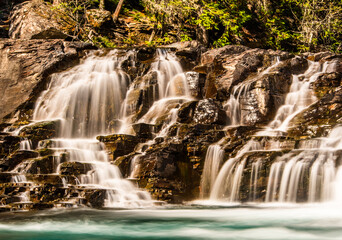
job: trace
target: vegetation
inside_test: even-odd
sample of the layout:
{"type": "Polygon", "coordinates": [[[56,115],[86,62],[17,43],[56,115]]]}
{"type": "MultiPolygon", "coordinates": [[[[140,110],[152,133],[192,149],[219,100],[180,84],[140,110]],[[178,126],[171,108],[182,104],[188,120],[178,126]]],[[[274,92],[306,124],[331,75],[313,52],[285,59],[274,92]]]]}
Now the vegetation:
{"type": "Polygon", "coordinates": [[[308,51],[321,50],[322,48],[338,52],[342,51],[341,41],[342,33],[342,0],[336,0],[219,0],[213,1],[205,0],[142,0],[148,11],[155,16],[156,21],[164,31],[169,27],[176,28],[180,36],[186,39],[195,38],[215,47],[222,46],[229,44],[243,44],[260,47],[295,51],[308,51]],[[196,28],[196,32],[195,36],[189,34],[189,28],[196,28]]]}
{"type": "MultiPolygon", "coordinates": [[[[293,52],[327,50],[338,52],[342,52],[342,0],[218,0],[214,1],[208,0],[136,0],[130,1],[108,0],[75,0],[67,1],[59,0],[56,7],[66,22],[72,23],[67,30],[70,34],[78,36],[82,40],[92,41],[101,46],[113,46],[112,37],[97,33],[96,29],[90,29],[84,16],[86,9],[95,8],[105,9],[111,12],[115,23],[118,18],[133,16],[133,21],[142,22],[151,29],[149,40],[144,43],[150,45],[158,45],[178,41],[197,40],[211,47],[219,47],[231,44],[241,44],[253,47],[259,47],[285,50],[293,52]]],[[[127,38],[124,42],[131,45],[136,43],[133,36],[132,30],[128,30],[127,38]]]]}

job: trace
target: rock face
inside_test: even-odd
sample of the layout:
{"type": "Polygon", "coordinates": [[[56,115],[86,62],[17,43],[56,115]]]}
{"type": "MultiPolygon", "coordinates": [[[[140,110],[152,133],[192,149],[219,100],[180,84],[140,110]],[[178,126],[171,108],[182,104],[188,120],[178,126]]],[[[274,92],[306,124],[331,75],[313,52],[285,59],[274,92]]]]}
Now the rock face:
{"type": "Polygon", "coordinates": [[[10,25],[9,34],[10,38],[15,39],[64,39],[68,36],[66,34],[62,33],[58,24],[53,17],[54,14],[51,10],[51,8],[40,1],[35,0],[25,2],[16,6],[13,10],[10,17],[10,25]]]}
{"type": "Polygon", "coordinates": [[[255,73],[268,67],[275,61],[277,56],[283,60],[290,57],[289,53],[281,52],[268,51],[261,49],[250,49],[244,46],[227,46],[222,48],[210,50],[202,54],[201,58],[200,65],[195,67],[195,71],[207,74],[207,81],[205,87],[205,96],[208,97],[227,98],[227,97],[232,86],[237,84],[245,80],[249,77],[252,77],[255,73]]]}
{"type": "Polygon", "coordinates": [[[0,100],[2,104],[0,106],[0,119],[11,113],[20,106],[24,104],[31,109],[38,93],[46,86],[49,74],[59,71],[76,64],[82,55],[82,50],[93,48],[91,45],[77,42],[67,42],[60,40],[3,40],[0,40],[0,100]]]}
{"type": "MultiPolygon", "coordinates": [[[[240,190],[237,194],[239,201],[264,201],[266,197],[266,188],[272,165],[277,159],[300,145],[302,140],[326,136],[335,125],[342,123],[341,57],[327,53],[317,54],[308,54],[296,57],[284,52],[249,48],[241,46],[229,46],[218,49],[213,49],[203,53],[204,48],[188,43],[170,46],[180,60],[185,70],[185,80],[189,86],[190,94],[186,99],[176,97],[167,99],[167,105],[160,105],[158,111],[149,112],[156,101],[160,99],[158,85],[158,71],[150,69],[157,55],[156,49],[145,47],[130,51],[121,51],[122,55],[130,53],[129,57],[121,63],[120,68],[130,76],[130,85],[125,89],[126,98],[123,104],[129,121],[135,123],[130,126],[130,133],[122,134],[117,133],[123,123],[116,119],[112,119],[113,134],[97,137],[109,155],[110,162],[118,166],[123,176],[132,178],[140,187],[148,190],[154,198],[172,203],[177,203],[198,198],[201,191],[201,178],[209,145],[219,143],[222,148],[223,159],[220,167],[229,159],[237,158],[236,166],[243,165],[240,190]],[[293,81],[293,74],[302,74],[309,68],[308,58],[314,61],[336,61],[336,66],[318,77],[310,86],[317,98],[317,102],[297,114],[290,123],[290,131],[268,136],[257,134],[275,117],[277,110],[282,105],[293,81]],[[233,99],[241,121],[235,125],[231,125],[231,110],[226,105],[233,99]],[[262,163],[257,178],[253,172],[260,162],[262,163]],[[142,121],[148,112],[153,121],[147,122],[142,121]],[[240,151],[250,143],[250,150],[240,155],[240,151]],[[251,178],[257,179],[251,184],[251,178]]],[[[5,120],[0,126],[0,200],[15,209],[18,201],[18,193],[30,192],[31,204],[28,209],[40,209],[66,205],[66,200],[70,200],[77,205],[85,205],[101,209],[106,198],[106,191],[102,189],[85,189],[76,184],[80,176],[92,171],[92,166],[86,162],[74,162],[66,152],[55,152],[53,143],[60,121],[48,121],[29,125],[21,129],[16,137],[3,130],[15,130],[19,126],[27,124],[35,101],[40,92],[44,90],[49,80],[49,75],[76,64],[82,55],[84,49],[91,48],[86,44],[65,42],[61,40],[1,40],[0,45],[0,56],[1,118],[5,120]],[[21,177],[10,171],[18,167],[25,169],[27,179],[35,184],[26,183],[14,184],[12,180],[21,177]],[[31,141],[32,150],[20,149],[20,145],[23,139],[31,141]],[[55,167],[56,156],[59,162],[59,169],[55,167]],[[63,182],[67,182],[72,187],[65,187],[63,182]]],[[[307,201],[306,183],[298,189],[298,201],[307,201]]],[[[98,55],[105,55],[107,51],[97,51],[98,55]]]]}

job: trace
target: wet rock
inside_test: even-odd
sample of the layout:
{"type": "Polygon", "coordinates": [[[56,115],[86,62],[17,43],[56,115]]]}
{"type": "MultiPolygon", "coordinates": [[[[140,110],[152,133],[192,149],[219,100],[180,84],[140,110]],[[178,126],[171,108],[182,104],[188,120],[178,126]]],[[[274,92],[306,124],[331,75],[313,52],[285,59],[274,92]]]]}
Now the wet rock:
{"type": "Polygon", "coordinates": [[[16,150],[19,149],[21,138],[22,137],[7,135],[6,135],[2,138],[4,139],[0,141],[0,157],[3,158],[7,156],[16,150]]]}
{"type": "Polygon", "coordinates": [[[134,83],[134,89],[132,89],[128,92],[126,101],[127,103],[126,111],[128,115],[135,114],[137,119],[138,118],[142,117],[149,109],[153,104],[156,99],[158,99],[159,94],[157,85],[158,81],[158,74],[154,71],[150,71],[149,73],[143,76],[136,79],[134,83]]]}
{"type": "Polygon", "coordinates": [[[201,65],[194,68],[195,71],[207,74],[206,84],[204,89],[205,97],[210,98],[216,97],[219,100],[226,100],[229,95],[230,89],[235,85],[245,80],[254,76],[259,72],[261,72],[271,65],[275,63],[277,57],[279,57],[283,60],[290,58],[290,54],[284,52],[259,49],[250,49],[246,47],[233,45],[217,49],[214,49],[202,54],[201,65]]]}
{"type": "Polygon", "coordinates": [[[199,102],[195,101],[190,101],[183,104],[182,105],[179,109],[178,112],[178,122],[183,123],[188,123],[192,122],[197,104],[199,102]]]}
{"type": "Polygon", "coordinates": [[[0,90],[1,88],[0,100],[2,103],[0,106],[0,121],[7,115],[9,119],[12,118],[17,120],[21,118],[26,120],[30,118],[35,101],[38,97],[40,92],[45,89],[49,80],[48,76],[52,73],[65,69],[78,63],[79,58],[83,55],[82,50],[86,49],[93,48],[90,44],[77,42],[67,42],[60,40],[8,40],[2,39],[0,42],[0,90]],[[15,114],[14,111],[19,107],[22,111],[15,114]]]}
{"type": "Polygon", "coordinates": [[[284,102],[287,93],[291,84],[292,78],[290,72],[283,72],[279,71],[279,72],[272,73],[264,75],[250,86],[249,90],[245,96],[240,99],[241,103],[241,115],[242,123],[245,125],[253,126],[258,123],[266,123],[273,118],[277,110],[284,102]],[[283,84],[279,84],[280,81],[283,84]]]}
{"type": "Polygon", "coordinates": [[[199,98],[202,96],[202,90],[204,86],[205,82],[205,75],[201,74],[197,72],[188,72],[184,75],[186,76],[186,80],[188,84],[190,92],[192,97],[199,98]]]}
{"type": "Polygon", "coordinates": [[[288,67],[285,71],[287,72],[291,72],[293,74],[299,74],[304,72],[308,67],[308,61],[304,58],[300,56],[297,56],[289,60],[290,61],[290,65],[288,67]]]}
{"type": "Polygon", "coordinates": [[[107,150],[112,158],[112,160],[114,160],[118,157],[126,155],[134,151],[134,150],[136,146],[140,141],[138,137],[130,135],[120,134],[113,134],[115,135],[102,136],[98,136],[97,139],[105,144],[107,150]]]}
{"type": "MultiPolygon", "coordinates": [[[[331,129],[336,125],[342,123],[342,89],[339,85],[336,89],[332,88],[318,101],[297,115],[291,120],[290,125],[290,130],[288,130],[289,136],[290,136],[296,139],[303,139],[308,138],[323,137],[327,136],[331,129]]],[[[331,74],[327,74],[326,76],[322,76],[322,78],[318,83],[318,89],[324,89],[324,84],[327,83],[323,80],[331,74]]],[[[327,84],[335,85],[335,80],[327,84]]],[[[324,94],[324,91],[320,93],[324,94]]]]}
{"type": "Polygon", "coordinates": [[[9,34],[10,38],[15,39],[64,39],[68,36],[62,32],[59,25],[53,16],[53,11],[42,1],[28,1],[18,5],[13,9],[10,19],[11,23],[10,24],[9,34]]]}
{"type": "Polygon", "coordinates": [[[46,121],[44,122],[39,122],[33,125],[29,125],[25,127],[19,132],[19,136],[29,139],[30,139],[35,146],[37,145],[39,141],[56,137],[57,135],[57,130],[59,126],[59,121],[46,121]]]}
{"type": "MultiPolygon", "coordinates": [[[[7,183],[11,182],[13,176],[17,175],[18,174],[7,172],[1,172],[0,175],[0,184],[3,183],[7,183]]],[[[1,196],[0,198],[1,200],[1,196]]]]}
{"type": "Polygon", "coordinates": [[[62,175],[65,175],[70,176],[68,175],[74,176],[78,176],[82,174],[87,174],[87,172],[92,170],[93,168],[92,164],[88,163],[74,162],[63,162],[65,163],[61,163],[59,170],[60,169],[59,173],[62,175]]]}
{"type": "Polygon", "coordinates": [[[14,153],[8,157],[3,159],[4,160],[0,160],[0,168],[1,168],[6,171],[10,171],[12,170],[19,164],[25,160],[38,157],[38,153],[32,151],[28,151],[22,150],[14,153]]]}
{"type": "Polygon", "coordinates": [[[170,49],[175,50],[175,53],[178,58],[179,59],[184,71],[189,71],[193,69],[200,62],[201,54],[206,51],[206,48],[203,46],[197,41],[188,41],[184,42],[179,42],[172,44],[164,46],[165,48],[169,48],[170,49]]]}
{"type": "Polygon", "coordinates": [[[271,167],[272,163],[277,159],[277,157],[281,156],[285,153],[281,151],[268,151],[264,152],[260,152],[248,153],[242,157],[241,162],[244,158],[246,162],[242,177],[238,199],[243,202],[251,201],[258,202],[263,202],[265,201],[267,185],[271,167]],[[253,167],[253,163],[256,163],[258,160],[260,165],[256,181],[255,179],[251,182],[252,173],[253,167]]]}
{"type": "Polygon", "coordinates": [[[147,47],[145,48],[139,48],[139,49],[137,53],[137,61],[142,62],[149,61],[153,61],[155,57],[156,51],[156,49],[155,48],[147,47]]]}
{"type": "Polygon", "coordinates": [[[194,116],[194,120],[196,123],[205,124],[210,124],[215,123],[224,125],[226,122],[226,113],[215,103],[213,99],[206,99],[199,101],[195,110],[194,116]]]}
{"type": "Polygon", "coordinates": [[[151,150],[140,158],[141,165],[138,172],[136,174],[139,186],[145,188],[151,192],[152,196],[156,199],[162,199],[174,203],[178,203],[184,200],[194,198],[196,190],[194,187],[199,180],[200,176],[192,169],[192,165],[186,156],[186,150],[182,144],[171,143],[164,148],[151,150]]]}
{"type": "MultiPolygon", "coordinates": [[[[55,156],[44,156],[44,157],[33,159],[35,160],[30,160],[30,162],[26,168],[26,172],[29,174],[51,174],[55,173],[57,167],[56,164],[58,161],[55,156]]],[[[61,162],[63,162],[63,161],[59,161],[61,162]]]]}
{"type": "Polygon", "coordinates": [[[85,198],[90,206],[93,208],[101,208],[105,205],[104,204],[106,198],[107,190],[103,189],[99,189],[97,190],[87,190],[86,195],[85,193],[85,198]]]}
{"type": "Polygon", "coordinates": [[[314,61],[320,61],[321,59],[330,57],[334,55],[332,52],[327,51],[327,52],[311,53],[306,53],[302,54],[309,60],[314,61]]]}
{"type": "Polygon", "coordinates": [[[317,97],[321,98],[327,94],[330,91],[334,89],[335,89],[341,85],[342,75],[342,73],[337,72],[333,72],[331,73],[327,73],[320,76],[313,84],[314,90],[317,97]]]}
{"type": "Polygon", "coordinates": [[[158,127],[157,127],[154,125],[142,123],[132,124],[133,129],[136,134],[137,137],[145,139],[151,139],[154,133],[158,132],[158,127]]]}
{"type": "Polygon", "coordinates": [[[42,184],[38,187],[34,187],[30,192],[30,200],[35,204],[32,209],[42,209],[51,208],[55,205],[51,202],[58,201],[67,197],[67,190],[64,188],[58,187],[54,184],[50,184],[48,183],[46,184],[42,184]]]}
{"type": "MultiPolygon", "coordinates": [[[[36,183],[45,184],[52,184],[59,187],[63,186],[62,176],[60,176],[56,174],[27,174],[26,177],[28,181],[31,181],[36,183]]],[[[63,177],[65,177],[64,175],[63,177]]]]}

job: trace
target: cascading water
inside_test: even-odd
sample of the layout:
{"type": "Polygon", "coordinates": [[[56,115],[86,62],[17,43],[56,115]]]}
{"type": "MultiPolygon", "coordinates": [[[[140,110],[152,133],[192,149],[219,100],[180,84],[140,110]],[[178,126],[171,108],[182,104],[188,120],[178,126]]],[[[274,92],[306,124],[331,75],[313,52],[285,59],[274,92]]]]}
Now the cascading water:
{"type": "Polygon", "coordinates": [[[134,52],[130,51],[125,54],[119,53],[119,50],[113,50],[104,57],[99,57],[94,54],[87,57],[84,63],[70,70],[60,74],[54,74],[49,87],[41,96],[38,100],[33,115],[33,120],[37,121],[50,120],[60,120],[60,136],[65,138],[86,137],[93,137],[101,134],[105,134],[115,132],[115,121],[122,119],[121,108],[129,85],[131,81],[130,76],[122,69],[122,65],[125,61],[129,61],[134,67],[134,52]]]}
{"type": "MultiPolygon", "coordinates": [[[[224,105],[224,109],[226,109],[226,112],[228,116],[230,122],[229,126],[234,126],[243,125],[241,115],[241,101],[248,98],[248,93],[252,84],[259,78],[252,79],[244,82],[243,82],[235,86],[234,87],[229,99],[228,100],[224,105]]],[[[277,67],[280,63],[280,59],[281,58],[277,57],[275,63],[266,69],[257,76],[261,77],[267,74],[273,69],[277,67]]]]}
{"type": "MultiPolygon", "coordinates": [[[[153,204],[149,194],[136,188],[130,181],[123,179],[118,168],[109,163],[108,157],[103,145],[93,138],[101,134],[109,134],[116,131],[112,121],[122,119],[122,103],[131,80],[129,75],[122,70],[122,64],[128,61],[134,68],[134,52],[130,51],[124,53],[114,49],[105,56],[98,56],[94,53],[87,57],[85,61],[80,65],[60,74],[54,74],[47,90],[43,92],[37,102],[34,112],[33,120],[37,122],[42,121],[59,121],[58,138],[40,142],[38,148],[48,148],[54,151],[53,166],[48,174],[61,174],[61,164],[65,162],[74,163],[86,170],[75,179],[78,187],[93,189],[106,189],[105,207],[139,207],[153,204]]],[[[28,160],[17,166],[16,171],[22,174],[29,170],[34,161],[28,160]]],[[[63,177],[63,184],[65,188],[69,186],[68,180],[63,177]]],[[[28,144],[23,145],[23,149],[28,144]]]]}
{"type": "MultiPolygon", "coordinates": [[[[316,100],[309,85],[314,82],[323,73],[333,71],[335,65],[328,62],[321,64],[317,62],[310,62],[308,70],[303,74],[293,76],[293,81],[290,87],[290,92],[286,95],[285,104],[279,108],[273,121],[267,126],[265,130],[259,131],[255,136],[260,136],[258,142],[252,139],[243,146],[238,152],[235,157],[226,161],[222,167],[212,187],[210,195],[210,200],[226,200],[230,202],[239,201],[239,190],[243,173],[246,163],[246,155],[261,151],[277,151],[282,144],[278,142],[266,143],[264,139],[274,136],[286,131],[292,118],[316,100]]],[[[327,160],[329,157],[321,155],[317,163],[314,157],[307,156],[307,152],[303,152],[298,155],[291,152],[281,157],[272,164],[268,180],[266,197],[266,201],[287,201],[296,202],[298,193],[305,195],[305,193],[301,193],[305,187],[299,184],[305,180],[305,174],[310,173],[310,183],[308,197],[308,201],[316,201],[319,199],[329,199],[331,195],[332,184],[335,178],[334,161],[327,160]],[[318,194],[316,189],[323,189],[318,194]]],[[[258,160],[252,164],[252,170],[250,178],[249,197],[250,201],[255,201],[258,184],[258,170],[264,165],[262,161],[258,160]]],[[[222,161],[218,157],[216,161],[222,161]]]]}
{"type": "MultiPolygon", "coordinates": [[[[40,141],[36,150],[41,151],[48,149],[55,154],[45,161],[50,161],[52,165],[49,170],[37,168],[34,159],[28,159],[19,164],[12,172],[16,174],[13,178],[13,182],[27,182],[25,174],[52,175],[60,176],[63,187],[68,188],[75,185],[79,188],[92,189],[102,189],[106,190],[105,207],[111,207],[144,206],[153,204],[149,194],[136,188],[130,181],[123,179],[118,168],[110,163],[103,145],[93,138],[99,135],[118,133],[132,134],[132,111],[135,107],[127,100],[134,89],[144,89],[146,84],[153,84],[153,103],[149,110],[139,119],[140,123],[155,124],[159,122],[164,122],[157,136],[165,136],[172,125],[176,122],[178,109],[181,104],[192,99],[190,93],[186,77],[176,57],[167,51],[159,49],[156,54],[155,60],[151,65],[148,73],[157,75],[155,83],[139,81],[132,81],[129,74],[124,71],[124,67],[134,69],[136,56],[135,51],[128,51],[114,50],[104,54],[100,52],[93,52],[89,54],[83,63],[67,71],[52,76],[50,85],[39,97],[34,110],[33,121],[30,125],[43,121],[53,121],[57,123],[58,138],[40,141]],[[63,175],[71,166],[75,166],[80,171],[73,177],[63,175]]],[[[134,179],[139,167],[139,157],[144,153],[142,149],[144,145],[152,144],[153,140],[141,145],[141,149],[137,149],[138,153],[131,162],[131,172],[129,178],[134,179]]],[[[34,150],[29,140],[23,140],[20,145],[21,150],[34,150]]],[[[25,127],[21,127],[18,133],[25,127]]]]}
{"type": "Polygon", "coordinates": [[[287,94],[284,105],[279,108],[273,121],[266,127],[265,131],[261,131],[256,134],[262,136],[270,136],[275,134],[280,131],[285,133],[292,118],[299,113],[304,109],[316,101],[316,98],[310,89],[310,85],[317,80],[317,79],[321,74],[332,70],[334,64],[329,64],[329,62],[325,62],[323,65],[318,62],[313,62],[309,61],[309,66],[307,70],[304,74],[298,75],[293,75],[292,82],[289,93],[287,94]]]}
{"type": "Polygon", "coordinates": [[[266,200],[268,202],[273,202],[277,201],[282,202],[296,202],[301,187],[308,190],[301,193],[308,202],[318,202],[334,200],[342,192],[339,188],[340,184],[337,172],[339,172],[341,168],[338,163],[340,160],[340,155],[338,151],[342,149],[342,127],[337,125],[326,138],[319,139],[320,143],[318,147],[311,147],[307,146],[290,152],[277,159],[272,165],[270,171],[270,176],[268,182],[266,200]]]}
{"type": "Polygon", "coordinates": [[[207,197],[210,192],[212,188],[220,168],[224,157],[224,151],[220,145],[218,144],[213,144],[208,147],[208,148],[205,159],[205,162],[202,175],[201,182],[201,197],[202,199],[207,197]]]}
{"type": "MultiPolygon", "coordinates": [[[[192,100],[186,76],[179,62],[174,54],[162,49],[157,49],[156,61],[152,63],[150,72],[157,72],[157,77],[158,89],[156,94],[153,96],[159,96],[154,98],[154,102],[146,114],[139,119],[138,123],[144,123],[153,125],[163,123],[160,131],[156,134],[154,139],[167,136],[169,128],[176,123],[178,110],[181,104],[192,100]]],[[[139,153],[131,160],[130,170],[131,168],[130,178],[134,178],[135,175],[139,168],[139,157],[145,153],[141,150],[145,146],[149,146],[153,144],[155,140],[151,140],[144,144],[142,144],[135,150],[139,153]]]]}
{"type": "MultiPolygon", "coordinates": [[[[222,162],[223,160],[224,151],[218,142],[217,144],[210,145],[207,151],[204,167],[201,180],[201,198],[206,198],[210,192],[212,190],[222,162]]],[[[223,106],[226,111],[228,117],[230,122],[229,126],[235,126],[242,125],[241,112],[241,100],[246,99],[251,86],[258,78],[250,80],[246,82],[243,82],[234,87],[232,93],[227,101],[223,106]]],[[[277,67],[280,63],[280,59],[281,58],[277,57],[275,63],[260,73],[260,77],[268,73],[273,69],[277,67]]]]}
{"type": "Polygon", "coordinates": [[[27,139],[23,140],[20,142],[20,144],[19,149],[22,150],[32,150],[32,141],[27,139]]]}
{"type": "Polygon", "coordinates": [[[149,110],[139,121],[139,122],[143,123],[154,124],[166,115],[170,117],[171,122],[174,123],[175,118],[173,117],[177,113],[171,111],[179,106],[179,104],[187,101],[191,100],[191,96],[185,74],[180,64],[174,55],[164,50],[159,49],[157,52],[157,61],[154,62],[151,67],[151,71],[157,72],[158,92],[159,99],[155,99],[154,103],[149,110]]]}

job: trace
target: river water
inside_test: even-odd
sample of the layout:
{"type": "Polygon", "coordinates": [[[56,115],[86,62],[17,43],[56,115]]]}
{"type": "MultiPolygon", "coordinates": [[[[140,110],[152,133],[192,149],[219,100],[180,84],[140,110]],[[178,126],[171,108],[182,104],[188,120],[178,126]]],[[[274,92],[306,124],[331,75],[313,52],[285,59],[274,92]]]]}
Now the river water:
{"type": "Polygon", "coordinates": [[[173,206],[139,209],[112,209],[100,210],[86,209],[64,210],[53,210],[36,212],[6,213],[0,214],[0,239],[51,240],[61,239],[66,240],[120,239],[165,239],[182,240],[188,239],[267,239],[342,239],[342,207],[333,204],[325,205],[297,205],[290,205],[204,205],[173,206]]]}

